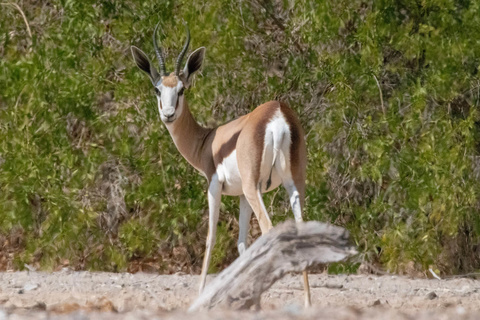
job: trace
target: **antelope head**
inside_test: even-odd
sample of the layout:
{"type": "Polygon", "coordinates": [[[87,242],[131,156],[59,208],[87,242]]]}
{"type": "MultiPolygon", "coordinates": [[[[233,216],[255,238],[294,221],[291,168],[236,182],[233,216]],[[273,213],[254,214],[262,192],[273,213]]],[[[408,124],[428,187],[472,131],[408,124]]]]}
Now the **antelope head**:
{"type": "Polygon", "coordinates": [[[181,65],[190,43],[190,33],[188,27],[186,26],[187,37],[183,48],[176,61],[175,72],[167,73],[161,47],[158,46],[156,36],[159,23],[155,27],[153,34],[153,43],[155,51],[159,64],[159,73],[142,50],[134,46],[131,47],[133,57],[138,67],[143,71],[148,74],[153,85],[158,102],[158,107],[161,118],[164,123],[168,125],[175,121],[181,114],[184,108],[184,90],[189,88],[193,73],[200,69],[205,55],[205,47],[201,47],[197,49],[189,55],[183,70],[181,70],[181,65]]]}

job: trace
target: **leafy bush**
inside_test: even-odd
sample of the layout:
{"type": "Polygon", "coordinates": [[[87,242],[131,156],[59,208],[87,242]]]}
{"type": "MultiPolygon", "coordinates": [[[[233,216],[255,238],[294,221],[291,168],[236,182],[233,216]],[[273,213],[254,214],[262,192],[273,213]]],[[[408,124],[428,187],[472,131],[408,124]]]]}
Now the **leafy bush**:
{"type": "MultiPolygon", "coordinates": [[[[150,82],[133,65],[128,46],[135,45],[152,54],[151,34],[154,25],[161,20],[161,40],[167,56],[167,66],[170,70],[184,40],[183,20],[188,21],[192,36],[192,49],[202,45],[207,47],[206,63],[193,88],[185,94],[198,121],[207,125],[219,124],[252,110],[255,106],[272,99],[286,100],[296,110],[306,131],[309,155],[306,218],[333,222],[348,227],[364,258],[397,272],[422,271],[429,267],[448,273],[479,269],[478,247],[480,231],[479,180],[479,61],[480,43],[475,36],[480,30],[479,3],[467,0],[341,1],[221,1],[197,2],[70,1],[62,0],[46,2],[24,1],[22,7],[26,21],[15,6],[2,4],[0,27],[0,246],[0,268],[23,268],[25,262],[48,270],[67,264],[79,269],[126,270],[134,260],[157,256],[158,269],[167,272],[178,270],[199,271],[206,234],[206,182],[179,155],[158,116],[150,82]]],[[[224,196],[219,235],[212,270],[217,270],[236,257],[236,244],[238,200],[224,196]]],[[[265,195],[267,208],[276,213],[275,222],[291,216],[284,191],[265,195]]]]}

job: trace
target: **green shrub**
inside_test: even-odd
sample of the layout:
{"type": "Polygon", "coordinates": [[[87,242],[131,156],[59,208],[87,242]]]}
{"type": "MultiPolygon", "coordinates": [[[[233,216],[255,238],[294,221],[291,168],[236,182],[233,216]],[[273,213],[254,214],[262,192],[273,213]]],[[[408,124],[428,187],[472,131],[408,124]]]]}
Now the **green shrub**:
{"type": "MultiPolygon", "coordinates": [[[[142,2],[106,1],[74,1],[24,2],[22,6],[33,37],[15,6],[1,4],[0,32],[0,239],[12,247],[15,267],[22,268],[26,262],[48,270],[68,263],[78,269],[125,270],[133,259],[158,256],[182,246],[189,265],[158,266],[165,272],[176,268],[199,271],[206,233],[206,181],[180,157],[159,117],[149,81],[136,69],[129,52],[130,45],[139,46],[153,58],[151,36],[155,23],[161,21],[161,41],[167,55],[167,69],[171,68],[184,40],[183,20],[188,21],[192,36],[191,48],[207,46],[206,64],[186,96],[195,115],[201,124],[219,124],[252,110],[255,106],[272,99],[286,100],[298,114],[307,134],[308,159],[306,219],[329,221],[349,228],[363,258],[397,272],[422,271],[429,267],[448,273],[478,269],[479,221],[479,76],[480,43],[475,37],[480,31],[479,5],[476,1],[418,0],[274,2],[270,1],[211,1],[204,3],[181,1],[142,2]],[[13,248],[12,240],[21,238],[13,248]]],[[[224,196],[219,233],[212,270],[217,270],[235,258],[237,229],[238,201],[224,196]]],[[[275,222],[291,217],[285,192],[266,194],[266,206],[276,214],[275,222]]]]}

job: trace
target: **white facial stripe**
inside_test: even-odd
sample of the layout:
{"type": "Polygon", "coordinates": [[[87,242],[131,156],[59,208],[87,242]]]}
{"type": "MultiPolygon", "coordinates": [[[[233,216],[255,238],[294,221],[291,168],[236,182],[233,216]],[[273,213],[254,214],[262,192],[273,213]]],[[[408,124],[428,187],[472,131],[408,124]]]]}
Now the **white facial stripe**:
{"type": "Polygon", "coordinates": [[[170,122],[177,118],[183,109],[180,105],[183,103],[183,97],[177,94],[183,89],[183,83],[180,81],[178,81],[176,86],[174,87],[165,86],[160,83],[158,87],[157,87],[160,92],[160,96],[158,100],[158,107],[162,121],[166,122],[166,120],[170,122]],[[179,106],[177,107],[177,101],[179,106]]]}
{"type": "Polygon", "coordinates": [[[170,109],[175,109],[177,98],[178,97],[176,88],[172,88],[163,86],[161,88],[161,97],[162,107],[163,111],[167,114],[175,112],[174,111],[170,109]]]}

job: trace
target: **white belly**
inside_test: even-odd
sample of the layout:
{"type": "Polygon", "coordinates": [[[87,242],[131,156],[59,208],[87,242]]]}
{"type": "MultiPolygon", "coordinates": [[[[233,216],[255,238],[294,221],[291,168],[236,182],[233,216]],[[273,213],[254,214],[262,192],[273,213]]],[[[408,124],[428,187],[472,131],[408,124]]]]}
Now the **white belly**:
{"type": "MultiPolygon", "coordinates": [[[[219,182],[221,182],[223,186],[222,190],[222,194],[227,195],[234,196],[238,196],[243,194],[242,185],[242,180],[238,168],[236,155],[236,151],[234,151],[217,167],[217,171],[219,182]]],[[[259,180],[261,185],[261,192],[264,193],[272,190],[276,188],[281,184],[282,180],[275,167],[272,171],[270,187],[266,190],[267,182],[270,176],[270,171],[262,172],[259,180]]]]}
{"type": "Polygon", "coordinates": [[[237,153],[235,149],[229,156],[223,159],[222,163],[218,165],[217,170],[218,177],[219,181],[223,184],[222,194],[229,195],[237,196],[243,194],[242,187],[242,181],[238,167],[237,160],[237,153]]]}

